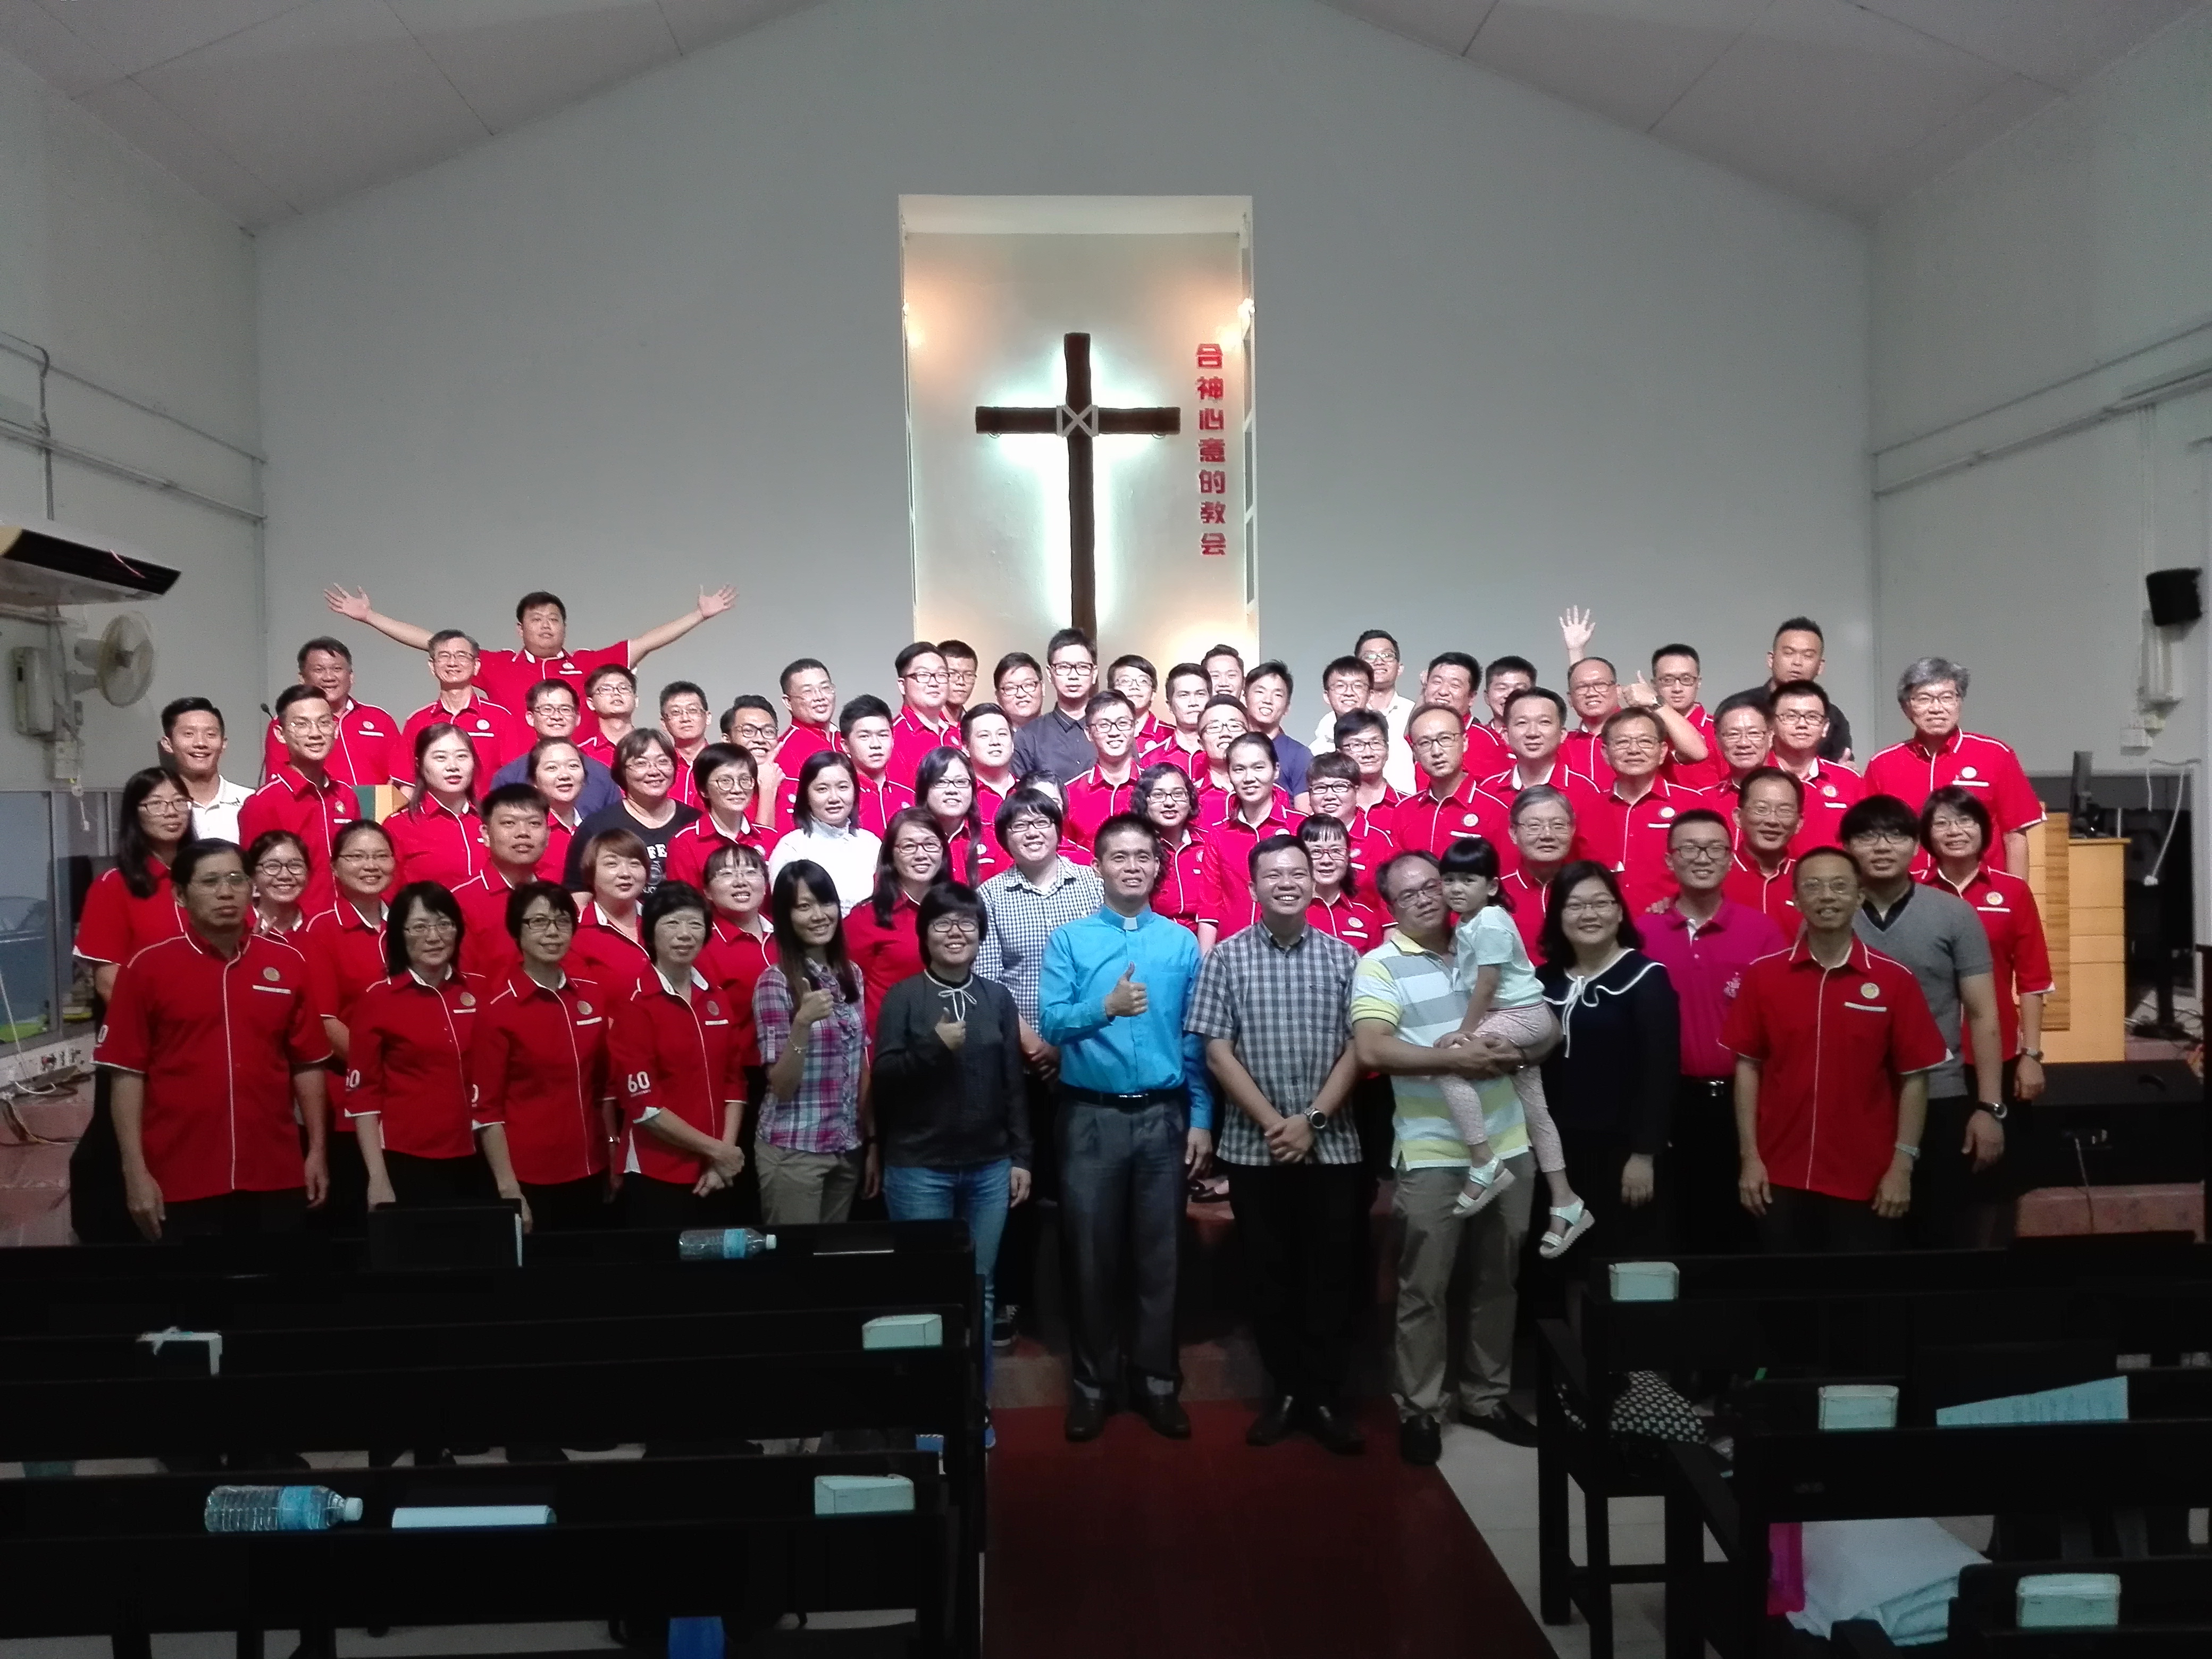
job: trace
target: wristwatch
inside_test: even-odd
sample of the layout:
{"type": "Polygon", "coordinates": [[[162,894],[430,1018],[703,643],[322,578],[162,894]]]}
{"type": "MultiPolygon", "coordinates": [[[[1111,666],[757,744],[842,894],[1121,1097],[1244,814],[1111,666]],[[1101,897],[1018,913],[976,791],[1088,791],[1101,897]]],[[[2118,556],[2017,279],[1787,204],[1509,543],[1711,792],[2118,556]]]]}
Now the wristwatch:
{"type": "Polygon", "coordinates": [[[1316,1109],[1310,1109],[1304,1114],[1311,1128],[1317,1133],[1325,1130],[1328,1121],[1328,1115],[1316,1109]]]}
{"type": "Polygon", "coordinates": [[[2002,1102],[1977,1102],[1977,1109],[1988,1113],[1996,1121],[2002,1123],[2006,1120],[2008,1114],[2007,1105],[2002,1102]]]}
{"type": "Polygon", "coordinates": [[[2018,1052],[2018,1057],[2034,1060],[2039,1064],[2044,1060],[2044,1052],[2039,1048],[2033,1048],[2023,1047],[2018,1052]]]}

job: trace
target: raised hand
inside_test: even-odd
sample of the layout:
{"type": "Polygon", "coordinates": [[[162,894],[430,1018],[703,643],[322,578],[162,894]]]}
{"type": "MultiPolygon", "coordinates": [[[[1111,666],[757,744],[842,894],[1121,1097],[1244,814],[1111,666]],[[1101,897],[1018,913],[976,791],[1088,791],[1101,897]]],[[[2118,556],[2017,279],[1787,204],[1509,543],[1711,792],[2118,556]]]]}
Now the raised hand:
{"type": "Polygon", "coordinates": [[[948,1051],[957,1053],[963,1048],[968,1028],[963,1021],[945,1019],[937,1023],[933,1030],[939,1041],[948,1051]]]}
{"type": "Polygon", "coordinates": [[[1133,980],[1134,968],[1133,963],[1126,967],[1122,977],[1108,994],[1104,1000],[1105,1010],[1109,1016],[1122,1018],[1141,1015],[1146,1012],[1148,1006],[1148,994],[1146,986],[1133,980]]]}
{"type": "Polygon", "coordinates": [[[1587,608],[1569,607],[1559,619],[1559,626],[1571,662],[1577,660],[1585,653],[1595,632],[1594,620],[1587,608]]]}
{"type": "Polygon", "coordinates": [[[793,1022],[794,1027],[810,1027],[830,1018],[834,1006],[830,993],[823,988],[811,988],[802,998],[794,1012],[793,1022]]]}
{"type": "Polygon", "coordinates": [[[325,590],[325,598],[329,609],[357,622],[367,623],[372,609],[369,597],[364,589],[349,590],[341,585],[334,585],[325,590]]]}
{"type": "Polygon", "coordinates": [[[710,618],[732,609],[737,592],[734,586],[726,584],[710,592],[703,586],[700,591],[697,608],[703,617],[710,618]]]}

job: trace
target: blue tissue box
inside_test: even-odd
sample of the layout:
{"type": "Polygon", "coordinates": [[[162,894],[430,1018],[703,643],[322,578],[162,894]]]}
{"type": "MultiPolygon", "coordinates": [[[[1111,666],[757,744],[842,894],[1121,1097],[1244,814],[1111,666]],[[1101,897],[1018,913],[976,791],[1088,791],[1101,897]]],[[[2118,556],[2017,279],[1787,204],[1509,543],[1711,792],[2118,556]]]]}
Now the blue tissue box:
{"type": "Polygon", "coordinates": [[[944,1339],[942,1317],[936,1313],[884,1316],[866,1321],[862,1328],[863,1349],[896,1349],[942,1346],[944,1339]]]}
{"type": "Polygon", "coordinates": [[[1820,1389],[1819,1427],[1824,1431],[1889,1430],[1896,1426],[1899,1391],[1894,1384],[1829,1384],[1820,1389]]]}
{"type": "Polygon", "coordinates": [[[913,1482],[904,1476],[822,1475],[814,1478],[814,1512],[818,1518],[854,1515],[912,1512],[915,1507],[913,1482]]]}
{"type": "Polygon", "coordinates": [[[1674,1301],[1678,1298],[1680,1273],[1677,1266],[1670,1261],[1615,1261],[1609,1266],[1610,1297],[1615,1303],[1674,1301]]]}
{"type": "Polygon", "coordinates": [[[2016,1586],[2016,1623],[2020,1629],[2110,1627],[2118,1625],[2121,1582],[2118,1575],[2096,1573],[2061,1573],[2023,1577],[2016,1586]]]}

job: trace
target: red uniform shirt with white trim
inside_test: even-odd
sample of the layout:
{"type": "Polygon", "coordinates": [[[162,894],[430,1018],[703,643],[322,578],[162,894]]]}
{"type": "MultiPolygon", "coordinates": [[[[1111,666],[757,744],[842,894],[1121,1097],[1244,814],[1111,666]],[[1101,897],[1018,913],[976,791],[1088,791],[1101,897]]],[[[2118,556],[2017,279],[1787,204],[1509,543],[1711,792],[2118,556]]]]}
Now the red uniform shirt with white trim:
{"type": "Polygon", "coordinates": [[[839,734],[833,728],[811,726],[799,722],[787,730],[778,743],[774,757],[776,766],[787,778],[795,780],[805,761],[817,752],[844,753],[844,745],[839,734]]]}
{"type": "Polygon", "coordinates": [[[483,868],[452,890],[461,909],[465,924],[461,959],[463,969],[495,990],[521,968],[520,949],[507,931],[506,911],[514,887],[489,860],[483,868]]]}
{"type": "Polygon", "coordinates": [[[1668,842],[1674,822],[1684,812],[1711,806],[1704,793],[1683,788],[1659,779],[1633,804],[1619,797],[1619,781],[1603,794],[1587,795],[1576,804],[1576,855],[1596,860],[1618,875],[1631,915],[1638,915],[1674,890],[1676,884],[1667,863],[1668,842]]]}
{"type": "Polygon", "coordinates": [[[2002,1058],[2013,1059],[2020,1053],[2019,998],[2052,991],[2054,981],[2046,936],[2033,893],[2024,878],[1984,864],[1963,886],[1952,884],[1936,870],[1923,878],[1930,885],[1948,889],[1973,908],[1989,940],[1999,1018],[2002,1058]]]}
{"type": "Polygon", "coordinates": [[[1506,872],[1499,881],[1500,895],[1510,902],[1509,910],[1533,964],[1544,962],[1540,944],[1552,886],[1552,878],[1537,883],[1528,876],[1525,866],[1506,872]]]}
{"type": "Polygon", "coordinates": [[[632,668],[627,641],[608,647],[568,653],[554,658],[538,658],[526,651],[503,648],[481,651],[473,682],[486,699],[512,712],[527,709],[529,690],[539,681],[556,680],[570,687],[579,711],[578,736],[589,737],[597,734],[597,720],[585,696],[585,681],[600,667],[609,665],[632,668]]]}
{"type": "Polygon", "coordinates": [[[307,959],[289,944],[259,935],[246,935],[236,956],[222,958],[190,929],[138,951],[122,966],[96,1043],[96,1063],[144,1078],[142,1139],[148,1168],[167,1201],[187,1201],[239,1191],[283,1191],[304,1186],[303,1150],[294,1115],[294,1073],[322,1065],[331,1050],[309,1003],[307,959]]]}
{"type": "Polygon", "coordinates": [[[1758,910],[1723,897],[1711,918],[1698,925],[1680,908],[1678,890],[1675,906],[1660,914],[1636,918],[1645,953],[1665,967],[1676,992],[1680,1021],[1680,1066],[1684,1077],[1719,1081],[1733,1077],[1735,1056],[1722,1040],[1727,1012],[1741,989],[1744,975],[1753,963],[1785,950],[1789,942],[1771,919],[1758,910]]]}
{"type": "Polygon", "coordinates": [[[1796,938],[1802,921],[1794,896],[1795,858],[1785,856],[1773,875],[1766,874],[1750,854],[1740,851],[1733,856],[1730,868],[1723,882],[1723,896],[1729,900],[1761,912],[1777,925],[1787,940],[1796,938]]]}
{"type": "Polygon", "coordinates": [[[584,735],[580,729],[571,738],[581,756],[611,769],[614,763],[615,744],[600,732],[584,735]]]}
{"type": "Polygon", "coordinates": [[[579,921],[567,962],[571,971],[592,980],[617,1004],[627,999],[641,976],[652,971],[650,953],[638,940],[611,922],[594,900],[580,906],[579,921]]]}
{"type": "Polygon", "coordinates": [[[1931,750],[1917,737],[1881,750],[1868,763],[1864,776],[1864,793],[1893,795],[1917,813],[1936,789],[1954,785],[1973,791],[1985,805],[1999,834],[2023,831],[2045,819],[2045,811],[2027,780],[2014,751],[2000,739],[1962,730],[1955,730],[1931,750]]]}
{"type": "Polygon", "coordinates": [[[1712,790],[1729,775],[1729,765],[1720,749],[1713,722],[1702,704],[1694,703],[1680,715],[1705,740],[1706,759],[1691,763],[1673,751],[1669,738],[1669,757],[1664,766],[1664,775],[1671,781],[1689,788],[1712,790]]]}
{"type": "Polygon", "coordinates": [[[849,956],[863,977],[865,1030],[872,1039],[880,1005],[892,985],[922,971],[925,964],[916,924],[920,906],[902,891],[895,890],[888,923],[878,921],[873,898],[864,901],[846,915],[844,928],[849,956]]]}
{"type": "Polygon", "coordinates": [[[671,994],[655,969],[639,981],[629,997],[617,1002],[610,1033],[610,1064],[618,1080],[632,1127],[628,1168],[655,1180],[690,1185],[704,1172],[701,1160],[660,1140],[646,1125],[659,1112],[668,1111],[705,1135],[720,1139],[732,1112],[741,1112],[745,1100],[744,1067],[728,994],[695,968],[687,997],[671,994]]]}
{"type": "Polygon", "coordinates": [[[1869,792],[1860,775],[1838,763],[1818,760],[1799,781],[1802,790],[1801,825],[1787,848],[1794,859],[1819,848],[1842,845],[1841,822],[1847,811],[1869,792]]]}
{"type": "Polygon", "coordinates": [[[1462,763],[1467,773],[1480,778],[1502,769],[1510,768],[1515,757],[1502,732],[1493,723],[1483,722],[1468,726],[1466,732],[1466,746],[1462,763]]]}
{"type": "Polygon", "coordinates": [[[1196,934],[1200,922],[1218,923],[1221,911],[1220,897],[1212,880],[1207,842],[1186,825],[1182,832],[1184,838],[1178,845],[1161,837],[1162,877],[1152,899],[1152,908],[1196,934]]]}
{"type": "Polygon", "coordinates": [[[978,819],[982,827],[981,835],[976,835],[967,823],[959,824],[947,837],[947,867],[951,878],[975,887],[1012,865],[1011,857],[997,842],[990,827],[994,818],[984,815],[978,819]],[[969,871],[969,856],[971,848],[975,854],[974,870],[969,871]]]}
{"type": "Polygon", "coordinates": [[[1371,889],[1382,868],[1399,849],[1393,833],[1396,807],[1405,799],[1394,790],[1387,789],[1382,800],[1373,806],[1356,809],[1346,827],[1350,866],[1364,884],[1371,889]]]}
{"type": "Polygon", "coordinates": [[[884,836],[889,818],[900,810],[917,805],[915,791],[887,776],[880,783],[855,775],[855,810],[852,823],[880,838],[884,836]]]}
{"type": "Polygon", "coordinates": [[[1790,950],[1764,957],[1747,969],[1724,1024],[1723,1041],[1731,1052],[1760,1062],[1757,1119],[1758,1150],[1771,1183],[1856,1201],[1870,1201],[1892,1161],[1898,1137],[1897,1095],[1905,1077],[1940,1066],[1948,1051],[1911,969],[1855,939],[1839,968],[1823,969],[1802,938],[1790,950]]]}
{"type": "Polygon", "coordinates": [[[476,1149],[471,1123],[467,1057],[481,1004],[481,982],[465,974],[450,972],[439,985],[428,985],[410,969],[373,986],[358,1000],[348,1021],[348,1113],[354,1120],[378,1115],[384,1149],[417,1158],[448,1159],[469,1157],[476,1149]]]}
{"type": "Polygon", "coordinates": [[[958,722],[949,720],[933,727],[912,707],[903,707],[891,722],[892,749],[886,768],[886,776],[909,787],[915,781],[920,764],[935,747],[963,748],[962,735],[958,722]]]}
{"type": "Polygon", "coordinates": [[[501,981],[477,1013],[468,1055],[472,1128],[503,1124],[514,1172],[523,1183],[547,1186],[586,1179],[607,1167],[607,1134],[600,1103],[611,1098],[607,1066],[608,1006],[599,988],[592,981],[564,975],[557,988],[547,988],[518,968],[501,981]]]}
{"type": "Polygon", "coordinates": [[[1426,787],[1402,799],[1391,811],[1390,835],[1398,852],[1425,850],[1440,858],[1455,839],[1480,835],[1497,849],[1504,871],[1517,866],[1518,853],[1510,837],[1508,802],[1484,790],[1471,775],[1463,775],[1449,795],[1440,801],[1426,787]]]}
{"type": "Polygon", "coordinates": [[[766,858],[776,838],[774,833],[746,818],[736,836],[725,835],[715,824],[710,814],[684,826],[671,838],[662,879],[680,881],[704,890],[706,866],[714,852],[724,847],[750,846],[766,858]]]}
{"type": "Polygon", "coordinates": [[[412,804],[391,814],[381,823],[395,854],[394,890],[412,882],[430,880],[455,891],[489,866],[483,821],[472,807],[462,812],[448,809],[425,791],[412,804]]]}
{"type": "Polygon", "coordinates": [[[1340,940],[1363,955],[1380,942],[1390,922],[1387,915],[1364,898],[1347,897],[1340,892],[1332,899],[1325,901],[1318,897],[1310,905],[1306,917],[1310,925],[1340,940]]]}
{"type": "MultiPolygon", "coordinates": [[[[400,732],[400,723],[384,709],[350,699],[337,718],[337,732],[325,766],[331,776],[352,786],[382,786],[391,781],[397,769],[412,778],[411,752],[404,763],[394,760],[392,749],[400,732]]],[[[272,718],[265,728],[261,777],[265,783],[287,762],[288,751],[276,721],[272,718]]]]}
{"type": "Polygon", "coordinates": [[[568,856],[574,835],[581,822],[581,814],[565,823],[559,816],[559,809],[552,808],[547,813],[548,845],[537,866],[538,878],[559,884],[564,879],[568,856]]]}
{"type": "MultiPolygon", "coordinates": [[[[295,941],[308,963],[308,984],[312,1007],[318,1018],[346,1024],[362,994],[389,976],[384,957],[384,921],[368,921],[349,900],[343,900],[312,917],[295,941]]],[[[335,1062],[329,1070],[326,1085],[331,1132],[353,1133],[353,1126],[344,1112],[346,1096],[344,1066],[335,1062]]]]}
{"type": "Polygon", "coordinates": [[[73,947],[75,955],[93,963],[120,965],[146,946],[184,932],[184,914],[173,891],[168,866],[149,857],[146,868],[153,884],[149,895],[143,899],[131,892],[119,870],[110,869],[96,878],[87,893],[73,947]]]}
{"type": "Polygon", "coordinates": [[[480,798],[489,790],[493,775],[511,759],[527,751],[535,743],[535,733],[509,708],[474,692],[459,711],[447,710],[440,700],[411,713],[402,726],[400,738],[391,750],[392,781],[410,785],[415,782],[415,745],[419,732],[435,723],[452,723],[468,738],[477,757],[474,792],[480,798]]]}
{"type": "Polygon", "coordinates": [[[1191,747],[1184,748],[1182,737],[1170,727],[1167,737],[1148,748],[1139,748],[1133,744],[1133,750],[1137,755],[1136,771],[1139,773],[1158,763],[1176,765],[1195,781],[1203,781],[1209,769],[1209,763],[1203,751],[1203,746],[1194,735],[1191,747]]]}
{"type": "Polygon", "coordinates": [[[1294,834],[1284,800],[1271,800],[1267,815],[1257,826],[1248,822],[1240,811],[1205,830],[1211,881],[1216,896],[1218,938],[1225,939],[1259,921],[1250,866],[1250,853],[1261,840],[1294,834]]]}
{"type": "Polygon", "coordinates": [[[1132,767],[1127,781],[1118,785],[1109,783],[1096,766],[1066,786],[1066,819],[1064,829],[1070,837],[1088,845],[1094,840],[1097,828],[1109,817],[1131,811],[1138,768],[1132,767]]]}
{"type": "Polygon", "coordinates": [[[714,921],[713,933],[699,958],[698,966],[707,980],[729,992],[740,1063],[750,1067],[761,1064],[753,1013],[753,993],[763,973],[777,961],[777,950],[773,933],[765,930],[757,934],[737,926],[727,917],[718,914],[714,921]]]}
{"type": "Polygon", "coordinates": [[[1570,772],[1583,776],[1597,793],[1610,790],[1614,776],[1604,753],[1601,732],[1577,728],[1564,733],[1558,754],[1559,762],[1570,772]]]}
{"type": "MultiPolygon", "coordinates": [[[[1541,783],[1569,795],[1577,804],[1586,797],[1601,793],[1611,787],[1610,772],[1602,787],[1588,775],[1569,764],[1564,757],[1557,756],[1541,783]]],[[[1527,786],[1520,781],[1518,766],[1510,766],[1480,780],[1480,785],[1486,792],[1509,803],[1527,786]]]]}
{"type": "Polygon", "coordinates": [[[674,769],[670,788],[670,798],[686,806],[704,814],[706,807],[700,793],[694,769],[697,756],[707,745],[703,738],[687,757],[678,750],[674,761],[674,769]]]}
{"type": "Polygon", "coordinates": [[[248,848],[261,835],[271,830],[286,830],[299,837],[308,852],[309,873],[300,904],[310,915],[335,903],[337,896],[332,874],[332,845],[338,830],[361,816],[354,787],[327,774],[322,785],[311,784],[295,765],[287,763],[240,808],[240,844],[248,848]]]}

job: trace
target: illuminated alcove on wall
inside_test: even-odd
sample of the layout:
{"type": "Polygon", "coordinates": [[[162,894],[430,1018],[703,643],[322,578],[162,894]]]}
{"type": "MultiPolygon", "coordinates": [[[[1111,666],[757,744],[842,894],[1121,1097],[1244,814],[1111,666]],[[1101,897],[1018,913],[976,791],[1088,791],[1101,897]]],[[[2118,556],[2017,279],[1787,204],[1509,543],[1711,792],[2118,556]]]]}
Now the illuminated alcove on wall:
{"type": "Polygon", "coordinates": [[[1258,638],[1256,514],[1254,510],[1250,204],[1248,198],[1010,197],[906,196],[900,198],[915,637],[964,639],[977,647],[986,667],[1010,649],[1036,652],[1070,618],[1069,444],[1053,434],[979,434],[978,407],[1059,408],[1066,397],[1065,335],[1089,334],[1093,400],[1103,408],[1174,408],[1180,428],[1172,436],[1103,435],[1093,440],[1097,607],[1102,658],[1139,652],[1163,670],[1224,639],[1251,654],[1258,638]]]}

